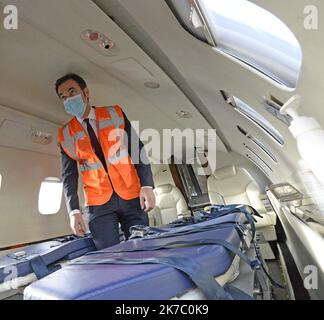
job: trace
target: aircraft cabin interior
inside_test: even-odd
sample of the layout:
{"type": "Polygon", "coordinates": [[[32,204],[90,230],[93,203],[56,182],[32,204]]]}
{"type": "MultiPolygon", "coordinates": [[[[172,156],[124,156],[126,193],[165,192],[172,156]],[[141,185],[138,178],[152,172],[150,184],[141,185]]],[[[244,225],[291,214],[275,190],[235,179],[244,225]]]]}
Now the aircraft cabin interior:
{"type": "Polygon", "coordinates": [[[67,0],[0,0],[0,300],[197,300],[222,299],[289,300],[324,300],[324,93],[323,36],[324,3],[320,0],[67,0]],[[87,132],[65,107],[74,97],[63,97],[55,86],[57,79],[69,74],[79,75],[87,84],[88,99],[82,106],[94,106],[98,127],[97,137],[104,152],[111,144],[104,142],[111,123],[118,120],[117,131],[125,125],[126,116],[144,146],[154,183],[153,187],[146,187],[135,163],[128,164],[124,170],[108,157],[108,169],[80,159],[80,154],[98,155],[93,145],[82,144],[81,134],[90,141],[87,132]],[[120,229],[120,244],[99,250],[92,238],[89,217],[86,213],[90,204],[97,205],[95,190],[105,188],[104,181],[117,193],[126,194],[127,201],[133,193],[116,182],[119,178],[113,172],[122,176],[126,185],[135,175],[140,187],[137,192],[154,195],[155,205],[147,213],[148,225],[133,224],[130,238],[120,229]],[[62,176],[62,153],[75,163],[79,176],[77,191],[86,231],[82,237],[74,233],[70,225],[73,217],[66,204],[67,187],[62,176]]]}

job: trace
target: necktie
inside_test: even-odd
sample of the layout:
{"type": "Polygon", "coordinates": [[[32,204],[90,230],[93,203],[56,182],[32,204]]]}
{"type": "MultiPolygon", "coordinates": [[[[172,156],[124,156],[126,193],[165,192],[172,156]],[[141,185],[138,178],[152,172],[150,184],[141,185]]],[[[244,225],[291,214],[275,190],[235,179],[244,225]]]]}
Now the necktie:
{"type": "Polygon", "coordinates": [[[106,171],[107,172],[108,172],[106,163],[104,155],[100,144],[94,130],[91,125],[89,119],[85,119],[84,122],[85,122],[87,126],[87,130],[91,141],[91,144],[95,153],[100,160],[104,167],[106,171]]]}

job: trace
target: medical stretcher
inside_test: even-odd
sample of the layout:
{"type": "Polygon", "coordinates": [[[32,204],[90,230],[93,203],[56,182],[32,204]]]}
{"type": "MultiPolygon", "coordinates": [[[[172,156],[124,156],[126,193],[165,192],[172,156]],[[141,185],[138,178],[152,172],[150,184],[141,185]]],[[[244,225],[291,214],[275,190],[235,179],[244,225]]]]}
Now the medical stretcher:
{"type": "Polygon", "coordinates": [[[134,226],[132,239],[112,247],[99,251],[90,252],[80,258],[71,261],[59,270],[35,282],[26,288],[24,292],[24,299],[86,300],[104,299],[111,300],[164,300],[182,296],[193,290],[199,290],[205,299],[252,299],[252,297],[228,283],[237,276],[239,260],[244,261],[253,270],[260,270],[262,266],[260,259],[249,259],[245,253],[253,243],[255,232],[254,222],[251,214],[256,213],[251,207],[240,205],[230,206],[213,206],[211,213],[204,213],[200,216],[178,221],[168,225],[157,228],[134,226]]]}

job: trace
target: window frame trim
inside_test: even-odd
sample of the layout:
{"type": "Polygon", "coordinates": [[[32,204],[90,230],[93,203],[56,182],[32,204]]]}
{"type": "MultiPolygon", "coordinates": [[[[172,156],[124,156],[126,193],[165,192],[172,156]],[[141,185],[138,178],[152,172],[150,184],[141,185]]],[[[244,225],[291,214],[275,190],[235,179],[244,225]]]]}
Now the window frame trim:
{"type": "Polygon", "coordinates": [[[260,128],[279,145],[282,147],[286,144],[284,138],[278,130],[265,118],[257,111],[245,102],[239,98],[222,90],[220,92],[224,99],[227,104],[231,106],[234,110],[240,114],[260,128]],[[257,119],[251,114],[247,111],[245,110],[237,104],[236,99],[240,100],[242,103],[246,105],[259,115],[260,117],[265,119],[265,121],[269,123],[273,128],[274,133],[271,132],[267,127],[266,123],[263,123],[257,119]],[[277,133],[274,132],[277,131],[277,133]]]}

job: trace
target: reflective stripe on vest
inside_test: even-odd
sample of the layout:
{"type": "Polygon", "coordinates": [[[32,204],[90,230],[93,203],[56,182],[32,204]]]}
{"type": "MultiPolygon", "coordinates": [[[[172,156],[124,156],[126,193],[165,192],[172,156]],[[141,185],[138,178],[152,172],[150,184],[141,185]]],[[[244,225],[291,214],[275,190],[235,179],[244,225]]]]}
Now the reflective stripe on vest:
{"type": "Polygon", "coordinates": [[[78,160],[74,143],[78,140],[79,140],[85,137],[86,136],[84,132],[78,132],[72,136],[71,136],[69,128],[69,126],[67,126],[63,129],[63,133],[64,141],[62,142],[62,146],[68,151],[75,160],[78,160]]]}
{"type": "MultiPolygon", "coordinates": [[[[112,119],[99,121],[99,130],[101,130],[107,128],[114,125],[117,132],[117,139],[120,143],[121,141],[122,135],[121,133],[122,127],[124,123],[123,119],[119,116],[115,109],[111,107],[108,107],[107,110],[111,116],[111,118],[112,119]]],[[[108,157],[107,162],[108,167],[112,164],[114,164],[125,158],[128,158],[129,154],[128,153],[128,148],[122,148],[120,147],[116,152],[115,156],[108,157]]]]}
{"type": "Polygon", "coordinates": [[[99,163],[93,163],[91,164],[87,162],[89,161],[85,161],[85,163],[81,165],[80,166],[80,171],[82,172],[86,171],[99,170],[101,168],[101,164],[99,163]]]}
{"type": "MultiPolygon", "coordinates": [[[[78,159],[75,147],[75,142],[81,139],[86,137],[85,132],[78,132],[71,136],[69,126],[66,126],[63,130],[63,134],[64,140],[62,143],[63,147],[67,150],[74,159],[78,161],[78,159]]],[[[114,108],[108,107],[107,110],[111,116],[111,119],[107,120],[103,120],[99,121],[99,130],[107,128],[114,125],[117,132],[117,141],[121,142],[122,135],[121,130],[124,123],[123,119],[120,117],[114,108]]],[[[111,164],[115,164],[123,159],[128,157],[128,148],[122,148],[120,146],[115,155],[108,157],[107,162],[108,168],[111,164]]],[[[100,170],[100,163],[90,164],[87,162],[80,166],[81,171],[100,170]]]]}
{"type": "Polygon", "coordinates": [[[119,117],[119,116],[114,108],[108,107],[107,109],[110,115],[111,115],[111,119],[107,120],[101,120],[99,123],[99,130],[107,128],[113,125],[117,128],[115,129],[120,129],[120,128],[123,124],[123,119],[119,117]]]}

